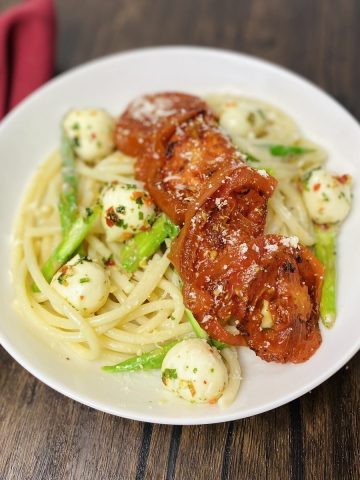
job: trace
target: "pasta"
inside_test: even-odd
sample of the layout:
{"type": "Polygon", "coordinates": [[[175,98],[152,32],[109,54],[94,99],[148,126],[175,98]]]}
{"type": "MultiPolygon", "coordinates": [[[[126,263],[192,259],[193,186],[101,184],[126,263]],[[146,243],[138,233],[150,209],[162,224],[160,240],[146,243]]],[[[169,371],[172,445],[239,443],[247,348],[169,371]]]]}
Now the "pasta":
{"type": "MultiPolygon", "coordinates": [[[[165,94],[136,99],[116,123],[105,111],[90,109],[70,112],[63,123],[70,161],[64,168],[64,151],[55,151],[39,168],[27,189],[15,223],[12,263],[16,308],[49,338],[52,343],[67,354],[91,361],[123,362],[131,357],[158,351],[159,347],[197,336],[223,341],[229,345],[248,345],[266,361],[304,361],[312,355],[321,343],[317,316],[322,276],[322,266],[304,246],[313,246],[317,240],[308,196],[302,194],[304,178],[326,162],[326,153],[318,146],[303,137],[294,121],[278,109],[259,100],[229,95],[209,95],[205,101],[183,94],[165,94]],[[256,333],[248,340],[237,330],[238,321],[210,322],[206,282],[210,282],[215,305],[223,297],[223,311],[230,299],[219,278],[207,274],[200,288],[204,296],[204,302],[195,302],[194,271],[209,263],[216,270],[217,249],[212,221],[228,234],[219,243],[231,245],[221,253],[236,252],[236,261],[251,248],[260,265],[263,250],[271,262],[283,262],[286,271],[299,273],[299,296],[305,283],[310,293],[303,302],[314,302],[308,313],[314,332],[311,347],[301,344],[301,333],[296,340],[306,353],[267,353],[267,336],[259,348],[255,341],[256,333]],[[166,217],[162,217],[171,234],[132,268],[126,268],[122,256],[131,243],[129,239],[156,227],[159,206],[176,224],[184,225],[179,238],[172,243],[174,228],[166,217]],[[68,257],[49,274],[44,267],[75,223],[79,217],[84,225],[92,219],[86,235],[68,257]],[[219,213],[242,187],[248,213],[239,210],[221,217],[219,213]],[[190,308],[206,333],[188,317],[190,308]],[[76,217],[63,217],[70,204],[76,217]],[[93,286],[90,271],[98,278],[98,285],[93,286]],[[177,122],[176,130],[170,135],[166,130],[177,122]],[[290,262],[295,258],[304,264],[296,267],[290,262]],[[99,219],[93,212],[100,208],[102,212],[99,219]],[[151,144],[156,145],[155,153],[149,153],[151,144]],[[149,169],[152,173],[152,182],[146,177],[149,169]],[[76,297],[66,294],[72,289],[76,297]],[[168,166],[173,160],[175,171],[168,166]]],[[[216,396],[204,386],[200,401],[218,402],[224,408],[233,401],[239,388],[241,375],[236,348],[223,348],[220,355],[213,346],[193,341],[206,360],[192,371],[204,370],[209,352],[213,362],[224,362],[216,396]]],[[[187,376],[180,380],[173,368],[164,368],[162,374],[163,384],[188,391],[185,397],[197,399],[192,378],[187,376]]],[[[336,180],[342,207],[337,221],[348,212],[350,186],[344,177],[336,180]]],[[[265,298],[260,310],[262,316],[260,332],[271,330],[273,323],[269,301],[265,298]]],[[[252,267],[261,269],[254,261],[242,275],[244,285],[252,267]]],[[[178,345],[179,357],[190,354],[178,345]]],[[[317,216],[322,216],[325,207],[321,203],[317,216]]],[[[256,306],[248,304],[245,311],[252,312],[256,306]]],[[[244,323],[249,336],[252,328],[244,323]]],[[[235,259],[229,256],[228,268],[235,259]]],[[[328,193],[322,192],[324,202],[328,193]]]]}
{"type": "MultiPolygon", "coordinates": [[[[25,196],[15,228],[12,268],[18,308],[26,317],[30,318],[56,342],[68,351],[90,359],[106,358],[112,361],[119,361],[133,355],[151,350],[158,344],[167,340],[188,334],[193,330],[184,317],[184,307],[178,280],[167,257],[167,251],[157,253],[144,268],[132,275],[109,267],[112,295],[98,313],[85,319],[69,304],[59,297],[55,293],[43,279],[40,270],[42,265],[60,240],[60,229],[57,208],[60,186],[60,159],[57,151],[42,165],[32,181],[25,196]],[[41,289],[41,294],[32,292],[31,285],[34,279],[41,289]],[[53,310],[55,305],[62,315],[53,310]]],[[[119,179],[118,171],[129,176],[123,178],[128,182],[132,174],[133,160],[119,153],[106,158],[92,168],[79,164],[78,171],[80,176],[79,203],[82,208],[92,203],[102,184],[119,179]]],[[[101,233],[101,226],[97,225],[88,239],[89,256],[102,262],[112,255],[116,258],[116,246],[106,243],[101,233]]]]}

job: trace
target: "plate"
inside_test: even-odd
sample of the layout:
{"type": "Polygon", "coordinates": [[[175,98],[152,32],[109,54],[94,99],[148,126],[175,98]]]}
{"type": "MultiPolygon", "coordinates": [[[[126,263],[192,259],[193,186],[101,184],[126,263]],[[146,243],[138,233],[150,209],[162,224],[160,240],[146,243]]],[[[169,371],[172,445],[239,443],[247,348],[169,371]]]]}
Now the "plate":
{"type": "Polygon", "coordinates": [[[217,91],[232,92],[261,98],[281,108],[297,121],[306,136],[325,147],[329,153],[330,167],[339,172],[347,172],[359,179],[360,126],[347,111],[322,91],[302,78],[279,67],[249,56],[213,49],[186,47],[164,47],[132,51],[114,55],[86,64],[58,77],[36,92],[9,114],[0,127],[0,154],[1,162],[0,197],[1,238],[0,339],[3,347],[27,370],[50,387],[75,400],[99,410],[131,419],[166,424],[203,424],[234,420],[261,413],[293,400],[317,386],[341,368],[360,348],[360,323],[358,317],[358,304],[360,257],[358,251],[360,199],[359,184],[355,183],[353,210],[341,231],[339,243],[339,258],[338,319],[331,331],[323,331],[323,345],[308,362],[298,365],[269,364],[259,359],[248,349],[240,349],[240,361],[243,373],[243,381],[236,402],[225,410],[209,405],[192,405],[171,396],[162,389],[158,372],[130,374],[113,376],[102,372],[97,364],[66,358],[57,352],[27,321],[16,314],[12,307],[13,294],[9,273],[10,244],[12,224],[25,187],[36,167],[58,144],[59,121],[70,107],[101,106],[118,115],[129,101],[140,94],[166,90],[176,90],[199,94],[217,91]]]}

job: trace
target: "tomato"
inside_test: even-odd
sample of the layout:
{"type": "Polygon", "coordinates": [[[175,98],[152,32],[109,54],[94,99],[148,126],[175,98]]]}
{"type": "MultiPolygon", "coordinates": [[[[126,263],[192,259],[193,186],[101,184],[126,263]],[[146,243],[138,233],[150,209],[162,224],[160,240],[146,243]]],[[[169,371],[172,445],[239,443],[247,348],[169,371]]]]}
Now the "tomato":
{"type": "Polygon", "coordinates": [[[261,235],[226,247],[211,261],[206,264],[195,261],[193,279],[187,278],[184,290],[184,300],[206,331],[216,339],[234,345],[241,345],[245,342],[258,356],[267,361],[299,363],[307,360],[321,344],[321,336],[318,323],[323,271],[323,267],[310,251],[302,246],[289,244],[289,238],[276,235],[261,235]],[[224,327],[230,323],[235,334],[228,333],[224,327]],[[264,323],[266,315],[268,321],[264,323]]]}
{"type": "Polygon", "coordinates": [[[201,271],[211,268],[214,258],[223,250],[232,245],[240,245],[243,241],[261,234],[264,230],[267,210],[267,201],[275,188],[276,182],[274,178],[268,175],[264,176],[244,164],[219,170],[203,188],[200,193],[198,200],[188,208],[183,229],[173,246],[170,257],[183,279],[190,280],[201,271]]]}
{"type": "Polygon", "coordinates": [[[243,157],[219,128],[216,117],[200,98],[178,93],[162,93],[142,97],[132,102],[117,123],[115,139],[118,148],[130,155],[136,156],[136,177],[144,182],[157,206],[175,222],[183,227],[170,252],[170,258],[184,283],[183,292],[184,302],[211,337],[231,345],[247,345],[265,361],[288,362],[304,362],[315,352],[322,341],[318,323],[323,273],[323,267],[310,251],[297,243],[297,239],[275,235],[264,235],[268,200],[276,187],[276,180],[265,172],[252,169],[243,162],[243,157]]]}
{"type": "Polygon", "coordinates": [[[181,93],[171,92],[167,92],[151,95],[147,95],[136,98],[127,108],[117,121],[115,132],[115,143],[118,149],[131,156],[142,156],[152,146],[160,130],[164,127],[166,128],[173,124],[175,126],[185,118],[191,118],[199,113],[208,109],[206,103],[198,97],[181,93]]]}

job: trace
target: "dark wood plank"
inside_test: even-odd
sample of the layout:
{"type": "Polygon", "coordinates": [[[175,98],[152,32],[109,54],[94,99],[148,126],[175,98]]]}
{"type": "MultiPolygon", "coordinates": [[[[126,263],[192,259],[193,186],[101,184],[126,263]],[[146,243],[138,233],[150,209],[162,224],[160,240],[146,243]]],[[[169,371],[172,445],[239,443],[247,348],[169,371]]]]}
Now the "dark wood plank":
{"type": "Polygon", "coordinates": [[[331,379],[301,399],[302,432],[304,449],[304,457],[306,461],[306,479],[321,478],[333,478],[350,479],[360,478],[360,440],[359,435],[360,427],[359,422],[360,402],[359,389],[360,367],[359,354],[331,379]]]}
{"type": "MultiPolygon", "coordinates": [[[[260,479],[360,479],[359,442],[359,389],[360,359],[359,355],[327,382],[295,402],[259,416],[227,424],[192,427],[177,427],[143,424],[105,415],[63,397],[39,382],[19,366],[0,348],[0,480],[137,479],[260,479]]],[[[174,44],[193,44],[215,46],[249,53],[283,65],[307,77],[341,101],[356,117],[360,118],[360,65],[357,58],[360,41],[360,2],[356,0],[249,0],[205,0],[174,2],[163,0],[118,0],[74,2],[70,0],[56,0],[58,19],[57,73],[105,54],[151,45],[174,44]]],[[[0,0],[0,9],[15,4],[17,0],[0,0]]]]}
{"type": "Polygon", "coordinates": [[[122,419],[101,413],[70,400],[54,391],[36,380],[15,362],[1,348],[0,355],[0,416],[1,420],[0,429],[1,446],[0,465],[0,479],[73,479],[100,480],[104,478],[111,480],[120,478],[135,478],[142,441],[143,424],[122,419]]]}

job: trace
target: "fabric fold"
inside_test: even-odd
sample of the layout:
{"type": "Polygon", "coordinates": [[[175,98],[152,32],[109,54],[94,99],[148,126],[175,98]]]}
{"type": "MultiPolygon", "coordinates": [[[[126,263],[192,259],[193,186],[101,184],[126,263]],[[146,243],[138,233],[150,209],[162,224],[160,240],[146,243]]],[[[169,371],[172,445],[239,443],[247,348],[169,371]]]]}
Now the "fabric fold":
{"type": "Polygon", "coordinates": [[[0,14],[0,119],[3,116],[34,90],[51,78],[53,71],[55,48],[55,12],[52,0],[26,0],[26,1],[0,14]]]}

